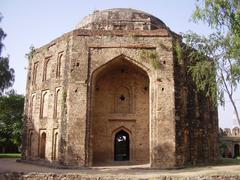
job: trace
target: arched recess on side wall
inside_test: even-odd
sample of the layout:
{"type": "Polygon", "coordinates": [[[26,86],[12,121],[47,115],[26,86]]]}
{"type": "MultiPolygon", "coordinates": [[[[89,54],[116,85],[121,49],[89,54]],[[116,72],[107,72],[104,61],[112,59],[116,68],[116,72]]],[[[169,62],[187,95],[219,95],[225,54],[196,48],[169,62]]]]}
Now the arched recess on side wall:
{"type": "Polygon", "coordinates": [[[58,140],[59,136],[58,138],[58,132],[57,131],[53,131],[53,142],[52,147],[53,145],[52,154],[52,160],[58,160],[58,140]]]}
{"type": "Polygon", "coordinates": [[[42,132],[40,138],[40,143],[39,152],[39,156],[41,159],[45,159],[46,155],[46,132],[42,132]]]}

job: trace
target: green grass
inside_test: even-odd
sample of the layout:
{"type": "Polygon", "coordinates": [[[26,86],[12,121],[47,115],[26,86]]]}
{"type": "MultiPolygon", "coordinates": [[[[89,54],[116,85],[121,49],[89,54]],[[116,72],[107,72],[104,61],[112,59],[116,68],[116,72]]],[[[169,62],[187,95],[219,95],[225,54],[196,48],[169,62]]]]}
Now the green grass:
{"type": "Polygon", "coordinates": [[[225,166],[236,165],[240,165],[240,157],[235,158],[237,159],[227,158],[220,158],[219,160],[207,163],[198,164],[194,165],[187,165],[186,168],[195,168],[199,167],[214,166],[225,166]]]}
{"type": "Polygon", "coordinates": [[[238,156],[236,159],[228,158],[223,158],[219,160],[216,164],[219,165],[240,165],[240,159],[238,156]]]}
{"type": "Polygon", "coordinates": [[[21,154],[19,153],[0,153],[0,158],[20,158],[21,156],[21,154]]]}

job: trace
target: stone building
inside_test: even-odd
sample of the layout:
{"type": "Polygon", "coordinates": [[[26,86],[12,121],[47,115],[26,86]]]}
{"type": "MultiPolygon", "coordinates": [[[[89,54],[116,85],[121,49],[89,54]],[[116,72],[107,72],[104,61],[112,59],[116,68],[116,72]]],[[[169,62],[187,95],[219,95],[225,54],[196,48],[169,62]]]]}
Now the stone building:
{"type": "Polygon", "coordinates": [[[220,148],[221,156],[224,158],[235,158],[240,156],[240,128],[238,127],[234,127],[233,129],[227,128],[224,129],[224,130],[220,128],[220,148]]]}
{"type": "Polygon", "coordinates": [[[35,50],[33,57],[29,62],[29,67],[25,108],[25,123],[22,160],[25,160],[57,165],[78,167],[111,164],[134,164],[149,163],[151,167],[166,168],[182,167],[187,164],[204,163],[218,159],[218,124],[217,111],[208,99],[196,92],[195,87],[187,73],[186,67],[188,63],[187,58],[179,61],[174,50],[176,42],[180,37],[169,29],[161,20],[147,13],[132,9],[108,9],[110,10],[97,11],[83,19],[74,30],[65,34],[42,47],[35,50]]]}

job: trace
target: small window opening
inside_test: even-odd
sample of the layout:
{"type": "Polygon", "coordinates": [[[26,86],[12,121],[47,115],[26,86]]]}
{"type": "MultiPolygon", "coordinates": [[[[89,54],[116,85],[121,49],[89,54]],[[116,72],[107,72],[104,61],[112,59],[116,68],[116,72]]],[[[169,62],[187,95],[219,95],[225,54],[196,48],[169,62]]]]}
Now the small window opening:
{"type": "Polygon", "coordinates": [[[124,95],[122,95],[119,97],[121,101],[124,101],[125,99],[124,95]]]}

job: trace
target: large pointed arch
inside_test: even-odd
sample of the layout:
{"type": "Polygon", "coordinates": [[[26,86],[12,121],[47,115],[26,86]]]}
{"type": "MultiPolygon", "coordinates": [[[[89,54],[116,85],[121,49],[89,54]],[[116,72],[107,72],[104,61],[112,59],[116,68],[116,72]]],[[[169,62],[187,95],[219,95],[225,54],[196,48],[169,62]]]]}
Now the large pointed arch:
{"type": "Polygon", "coordinates": [[[129,139],[131,146],[129,143],[129,155],[128,160],[138,161],[141,160],[149,162],[149,111],[149,85],[150,77],[149,79],[150,70],[141,63],[134,60],[122,54],[110,60],[106,63],[98,65],[98,67],[93,70],[90,76],[89,102],[89,114],[88,118],[89,136],[90,142],[89,146],[90,155],[89,159],[91,160],[90,164],[97,162],[114,161],[114,156],[113,137],[112,132],[119,127],[124,127],[130,131],[126,131],[122,129],[121,130],[129,134],[129,139]],[[134,142],[131,140],[133,135],[137,137],[136,139],[142,139],[142,133],[144,134],[143,143],[138,143],[136,146],[133,146],[134,142]],[[133,130],[138,122],[143,130],[144,131],[131,134],[132,128],[133,130]],[[136,153],[132,156],[134,148],[137,148],[136,153]],[[146,154],[141,155],[141,151],[146,154]],[[142,146],[144,143],[145,147],[142,146]]]}

